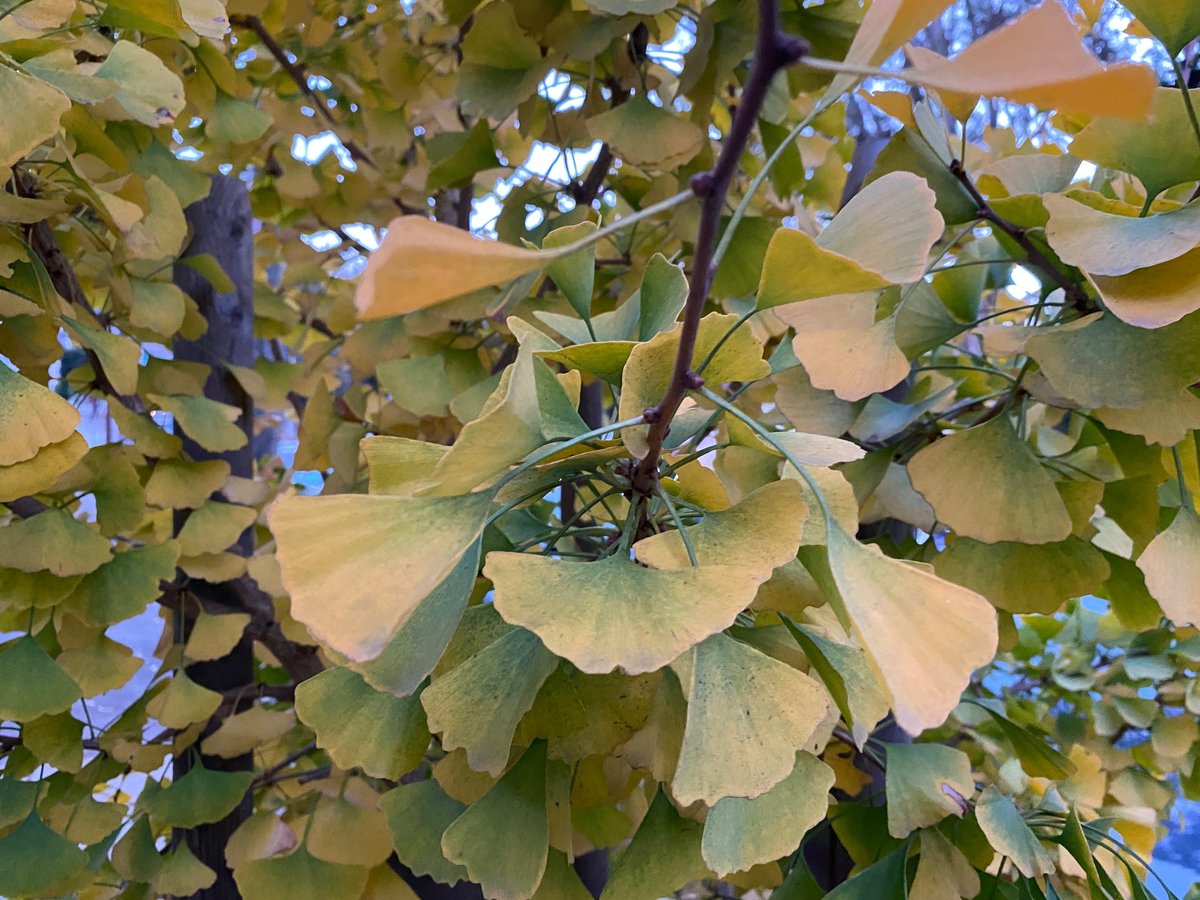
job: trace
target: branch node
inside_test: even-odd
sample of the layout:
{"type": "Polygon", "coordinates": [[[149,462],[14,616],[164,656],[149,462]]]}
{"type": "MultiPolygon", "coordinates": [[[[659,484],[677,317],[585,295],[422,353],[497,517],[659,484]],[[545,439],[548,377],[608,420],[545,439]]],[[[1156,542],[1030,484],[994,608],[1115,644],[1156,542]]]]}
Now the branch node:
{"type": "Polygon", "coordinates": [[[691,178],[689,183],[692,193],[698,198],[702,199],[711,196],[716,187],[716,179],[712,171],[704,171],[695,175],[691,178]]]}
{"type": "Polygon", "coordinates": [[[661,419],[662,414],[660,409],[657,407],[649,407],[642,411],[642,417],[645,423],[652,425],[658,423],[661,419]]]}
{"type": "Polygon", "coordinates": [[[704,378],[692,371],[688,371],[684,377],[684,384],[687,389],[692,390],[697,390],[705,384],[704,378]]]}
{"type": "Polygon", "coordinates": [[[796,63],[810,53],[811,45],[803,38],[783,32],[777,32],[774,49],[775,56],[774,63],[780,68],[788,67],[796,63]]]}

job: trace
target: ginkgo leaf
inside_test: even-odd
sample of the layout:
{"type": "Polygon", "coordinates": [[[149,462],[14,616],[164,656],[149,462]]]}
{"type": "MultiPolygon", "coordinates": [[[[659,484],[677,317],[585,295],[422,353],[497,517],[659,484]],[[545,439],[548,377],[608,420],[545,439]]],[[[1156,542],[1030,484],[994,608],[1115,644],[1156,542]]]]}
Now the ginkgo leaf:
{"type": "MultiPolygon", "coordinates": [[[[729,381],[754,381],[769,374],[771,369],[763,356],[762,345],[747,328],[739,328],[720,343],[738,320],[738,316],[713,313],[700,320],[691,366],[696,366],[713,355],[702,375],[708,383],[721,383],[729,381]]],[[[681,338],[682,324],[634,346],[622,373],[619,412],[620,419],[634,418],[661,401],[670,381],[681,338]]],[[[634,455],[640,457],[646,454],[645,426],[623,429],[622,438],[634,455]]]]}
{"type": "Polygon", "coordinates": [[[84,457],[88,450],[87,440],[77,432],[72,432],[65,440],[45,446],[30,458],[10,465],[0,466],[0,503],[38,493],[53,486],[60,476],[69,470],[84,457]]]}
{"type": "Polygon", "coordinates": [[[9,897],[44,896],[58,892],[54,888],[70,879],[87,865],[88,858],[76,844],[49,828],[36,812],[30,812],[16,828],[0,839],[0,893],[9,897]]]}
{"type": "Polygon", "coordinates": [[[604,674],[618,667],[631,675],[660,669],[696,643],[732,624],[738,613],[749,605],[768,572],[740,566],[712,565],[665,570],[643,568],[618,554],[596,562],[576,562],[529,554],[492,552],[487,558],[484,573],[495,585],[494,606],[505,620],[536,633],[550,651],[572,662],[585,673],[604,674]]]}
{"type": "Polygon", "coordinates": [[[71,102],[63,92],[39,79],[31,77],[10,66],[2,66],[0,70],[0,101],[5,108],[23,110],[26,114],[14,118],[0,140],[0,165],[11,166],[44,141],[51,137],[58,130],[60,117],[71,108],[71,102]]]}
{"type": "Polygon", "coordinates": [[[1108,309],[1116,316],[1128,324],[1145,329],[1157,329],[1176,322],[1200,309],[1200,246],[1184,255],[1165,263],[1137,270],[1127,275],[1113,277],[1093,275],[1091,279],[1108,309]]]}
{"type": "Polygon", "coordinates": [[[103,329],[94,328],[74,319],[65,316],[61,318],[76,338],[93,352],[103,373],[118,393],[127,395],[137,392],[139,366],[141,351],[140,345],[128,338],[103,329]]]}
{"type": "Polygon", "coordinates": [[[393,436],[375,435],[362,440],[359,447],[367,461],[370,479],[369,493],[373,495],[390,495],[411,496],[434,470],[447,451],[447,446],[393,436]]]}
{"type": "Polygon", "coordinates": [[[376,657],[399,628],[450,573],[481,532],[492,497],[481,493],[458,497],[396,497],[355,495],[283,498],[271,509],[270,524],[278,546],[277,555],[291,599],[291,614],[307,626],[314,635],[350,659],[361,662],[376,657]]]}
{"type": "Polygon", "coordinates": [[[190,513],[179,530],[177,537],[182,555],[191,556],[224,551],[237,542],[244,531],[252,525],[257,517],[257,511],[251,508],[210,500],[190,513]]]}
{"type": "Polygon", "coordinates": [[[1049,217],[1046,227],[1046,239],[1064,262],[1077,266],[1092,275],[1116,276],[1123,275],[1183,257],[1200,243],[1200,202],[1195,202],[1171,211],[1149,216],[1121,215],[1096,208],[1062,194],[1048,193],[1041,198],[1049,217]]]}
{"type": "Polygon", "coordinates": [[[1171,57],[1176,57],[1200,32],[1200,8],[1187,0],[1131,0],[1123,5],[1137,17],[1147,30],[1162,42],[1171,57]]]}
{"type": "Polygon", "coordinates": [[[343,797],[323,798],[313,813],[306,844],[313,856],[328,862],[371,867],[383,864],[392,852],[385,816],[377,807],[357,805],[343,797]]]}
{"type": "Polygon", "coordinates": [[[184,670],[178,670],[167,682],[165,688],[148,703],[147,712],[168,728],[182,730],[192,723],[205,722],[215,713],[222,701],[222,695],[197,683],[187,675],[184,670]]]}
{"type": "MultiPolygon", "coordinates": [[[[729,509],[706,514],[699,524],[687,528],[688,537],[700,565],[730,564],[769,574],[796,556],[808,511],[799,483],[792,481],[778,481],[760,488],[729,509]]],[[[637,541],[633,546],[634,555],[642,563],[655,569],[683,569],[691,566],[686,547],[678,531],[668,531],[637,541]]]]}
{"type": "Polygon", "coordinates": [[[250,860],[234,870],[234,879],[241,896],[247,900],[277,900],[282,897],[291,900],[327,900],[334,897],[357,897],[361,895],[369,874],[367,867],[336,864],[317,859],[302,845],[285,855],[264,859],[250,860]]]}
{"type": "Polygon", "coordinates": [[[412,312],[482,288],[507,282],[545,267],[549,262],[572,253],[572,247],[533,251],[496,241],[476,239],[469,232],[419,216],[402,216],[391,222],[379,247],[371,254],[357,288],[356,303],[361,319],[376,319],[412,312]]]}
{"type": "MultiPolygon", "coordinates": [[[[854,260],[864,268],[879,275],[891,284],[904,284],[917,281],[924,275],[930,250],[945,229],[943,219],[936,209],[936,196],[922,177],[908,172],[891,172],[866,185],[836,214],[817,238],[817,243],[826,250],[854,260]]],[[[861,289],[851,289],[832,293],[854,293],[861,289]]]]}
{"type": "Polygon", "coordinates": [[[701,851],[702,827],[698,822],[683,818],[676,810],[664,792],[659,790],[627,848],[622,852],[620,860],[608,880],[601,895],[601,900],[642,900],[670,895],[685,884],[709,874],[701,851]]]}
{"type": "Polygon", "coordinates": [[[250,752],[263,745],[269,744],[293,730],[297,722],[294,710],[269,709],[259,704],[243,712],[236,713],[223,720],[214,732],[203,739],[202,747],[205,754],[230,759],[250,752]]]}
{"type": "Polygon", "coordinates": [[[885,278],[862,267],[858,262],[822,248],[814,238],[795,229],[781,228],[775,232],[768,247],[758,291],[758,308],[767,309],[786,304],[816,298],[883,288],[889,283],[885,278]]]}
{"type": "Polygon", "coordinates": [[[997,853],[1009,859],[1024,876],[1031,879],[1054,872],[1056,868],[1054,857],[1042,844],[1027,824],[1013,801],[999,792],[995,787],[987,787],[976,804],[976,817],[981,830],[997,853]]]}
{"type": "Polygon", "coordinates": [[[920,451],[908,463],[908,473],[914,488],[931,504],[939,520],[960,535],[986,542],[1012,541],[1039,544],[1065,540],[1072,532],[1070,517],[1050,475],[1039,462],[1028,444],[1017,436],[1006,416],[1001,415],[982,425],[944,436],[920,451]]]}
{"type": "Polygon", "coordinates": [[[846,328],[800,332],[793,338],[793,350],[803,365],[814,387],[831,390],[842,400],[857,401],[895,386],[909,374],[910,362],[895,342],[895,317],[889,317],[860,329],[846,328]]]}
{"type": "Polygon", "coordinates": [[[1170,396],[1200,380],[1200,355],[1194,351],[1200,338],[1200,311],[1186,316],[1178,322],[1152,330],[1127,325],[1113,315],[1087,316],[1062,326],[1041,330],[1026,343],[1027,352],[1038,364],[1056,391],[1085,407],[1136,407],[1170,396]],[[1106,368],[1102,378],[1096,377],[1095,360],[1137,360],[1137,366],[1114,366],[1106,368]]]}
{"type": "Polygon", "coordinates": [[[806,466],[819,467],[826,467],[859,460],[867,455],[865,450],[850,441],[818,434],[812,434],[794,431],[772,432],[771,440],[759,439],[773,453],[783,450],[793,459],[806,466]]]}
{"type": "Polygon", "coordinates": [[[81,696],[80,688],[32,636],[25,636],[4,645],[0,650],[0,718],[18,722],[26,722],[41,716],[64,712],[81,696]]]}
{"type": "Polygon", "coordinates": [[[113,554],[111,559],[84,577],[67,602],[88,623],[98,626],[108,626],[132,617],[144,611],[149,603],[161,596],[160,581],[170,581],[174,576],[180,548],[174,540],[162,543],[146,545],[113,554]]]}
{"type": "Polygon", "coordinates": [[[936,829],[923,829],[920,834],[920,854],[915,875],[908,896],[909,900],[969,900],[979,895],[980,881],[977,873],[961,851],[936,829]]]}
{"type": "Polygon", "coordinates": [[[218,660],[226,656],[237,646],[251,618],[247,613],[230,613],[220,615],[202,614],[197,617],[193,624],[185,646],[185,656],[192,661],[218,660]]]}
{"type": "Polygon", "coordinates": [[[932,560],[938,576],[969,588],[987,597],[997,608],[1010,612],[1052,614],[1068,599],[1095,593],[1108,578],[1110,569],[1102,554],[1091,544],[1073,535],[1065,541],[1034,545],[1016,542],[981,543],[970,539],[958,538],[932,560]]]}
{"type": "Polygon", "coordinates": [[[148,781],[137,801],[137,806],[163,825],[179,828],[194,828],[199,825],[219,821],[235,809],[242,800],[254,777],[252,772],[229,772],[212,770],[196,765],[164,789],[154,780],[148,781]]]}
{"type": "MultiPolygon", "coordinates": [[[[547,265],[547,273],[582,319],[589,319],[593,293],[595,272],[595,246],[590,244],[587,249],[571,255],[553,260],[547,265]]],[[[543,250],[555,250],[568,246],[594,233],[598,227],[594,222],[584,222],[558,228],[546,235],[543,244],[543,250]]]]}
{"type": "Polygon", "coordinates": [[[299,719],[316,733],[317,743],[341,769],[360,768],[370,776],[394,780],[414,769],[424,756],[430,742],[424,711],[417,695],[400,699],[372,688],[358,675],[345,668],[328,668],[296,687],[296,712],[299,719]]]}
{"type": "Polygon", "coordinates": [[[179,842],[165,859],[164,864],[153,880],[152,886],[154,891],[161,896],[190,896],[211,887],[217,881],[217,873],[198,859],[185,842],[179,842]]]}
{"type": "Polygon", "coordinates": [[[107,57],[95,72],[95,76],[115,82],[118,88],[115,99],[136,120],[152,128],[172,124],[185,105],[184,86],[178,75],[166,66],[160,58],[133,41],[119,40],[114,44],[107,57]]]}
{"type": "Polygon", "coordinates": [[[442,837],[442,848],[447,859],[463,866],[488,897],[498,900],[528,900],[540,883],[546,867],[549,848],[549,827],[547,815],[547,753],[545,742],[537,742],[528,749],[508,772],[483,796],[447,827],[442,837]]]}
{"type": "Polygon", "coordinates": [[[790,855],[800,844],[805,834],[824,818],[828,807],[829,793],[835,780],[833,771],[813,755],[803,752],[797,754],[791,774],[760,797],[750,800],[738,796],[720,799],[711,810],[705,823],[702,844],[703,859],[713,871],[722,876],[790,855]]]}
{"type": "Polygon", "coordinates": [[[656,689],[653,706],[646,720],[645,726],[630,738],[620,749],[620,754],[632,767],[647,769],[658,782],[669,783],[674,774],[686,724],[686,703],[677,678],[672,670],[665,669],[656,689]]]}
{"type": "Polygon", "coordinates": [[[796,756],[826,717],[830,701],[824,688],[809,676],[726,635],[715,634],[672,663],[688,702],[687,723],[671,791],[680,803],[689,805],[699,800],[711,806],[724,797],[759,797],[784,779],[793,769],[796,756]]]}
{"type": "Polygon", "coordinates": [[[829,565],[844,617],[849,621],[889,694],[898,724],[912,735],[941,724],[957,703],[974,670],[992,660],[999,637],[995,612],[985,598],[914,566],[890,558],[859,543],[839,528],[832,528],[828,540],[829,565]]]}
{"type": "Polygon", "coordinates": [[[1155,537],[1137,559],[1137,565],[1144,575],[1147,589],[1161,607],[1166,616],[1179,627],[1200,623],[1200,593],[1196,590],[1200,581],[1200,518],[1188,508],[1180,508],[1170,526],[1155,537]]]}
{"type": "Polygon", "coordinates": [[[447,673],[439,676],[420,696],[428,718],[430,730],[440,735],[442,746],[447,750],[464,747],[471,768],[497,776],[503,772],[508,762],[514,734],[518,723],[532,705],[539,689],[557,665],[558,659],[545,648],[535,634],[516,627],[447,673]]]}
{"type": "Polygon", "coordinates": [[[433,778],[402,785],[380,797],[380,807],[386,816],[397,858],[419,876],[428,876],[441,883],[452,885],[469,877],[465,868],[446,859],[442,851],[441,840],[446,828],[461,816],[467,809],[466,805],[447,795],[433,778]]]}
{"type": "Polygon", "coordinates": [[[455,633],[476,581],[481,547],[477,541],[464,555],[455,567],[397,631],[376,658],[363,663],[350,663],[349,667],[360,674],[374,688],[402,697],[412,694],[435,667],[455,633]]]}
{"type": "MultiPolygon", "coordinates": [[[[846,63],[858,66],[877,66],[883,63],[897,50],[947,8],[948,0],[875,0],[868,9],[845,57],[846,63]]],[[[826,96],[837,96],[844,92],[856,79],[854,75],[838,74],[828,90],[826,96]]]]}
{"type": "Polygon", "coordinates": [[[245,431],[236,424],[242,413],[239,408],[200,396],[184,395],[166,396],[151,394],[146,398],[174,416],[179,427],[192,441],[217,454],[238,449],[246,445],[249,439],[245,431]]]}
{"type": "Polygon", "coordinates": [[[806,615],[811,621],[800,625],[783,616],[784,623],[811,662],[813,671],[821,680],[847,723],[857,746],[862,747],[874,726],[885,717],[890,705],[864,651],[853,644],[841,629],[828,606],[806,611],[806,615]]]}
{"type": "Polygon", "coordinates": [[[975,787],[970,758],[958,749],[937,744],[887,744],[886,786],[888,829],[892,837],[903,838],[918,829],[935,825],[949,815],[964,816],[969,810],[968,802],[974,795],[975,787]]]}
{"type": "Polygon", "coordinates": [[[651,103],[643,92],[614,108],[587,119],[587,129],[595,139],[603,141],[616,149],[622,159],[633,165],[653,171],[668,171],[689,161],[699,153],[705,144],[705,134],[693,121],[651,103]]]}
{"type": "Polygon", "coordinates": [[[976,40],[951,61],[918,47],[913,49],[911,78],[922,85],[939,89],[945,95],[1004,97],[1010,101],[1083,114],[1112,116],[1142,121],[1149,112],[1157,79],[1147,66],[1129,63],[1103,67],[1092,53],[1083,47],[1078,30],[1062,7],[1051,2],[1032,9],[1011,23],[976,40]]]}
{"type": "Polygon", "coordinates": [[[147,816],[139,815],[121,838],[115,844],[111,856],[113,866],[122,877],[128,880],[149,883],[163,866],[163,858],[155,845],[154,835],[147,816]]]}
{"type": "Polygon", "coordinates": [[[1183,143],[1192,140],[1190,119],[1176,87],[1160,87],[1155,90],[1149,120],[1135,122],[1105,117],[1095,117],[1072,139],[1071,150],[1073,155],[1102,166],[1128,172],[1138,177],[1151,198],[1175,185],[1200,179],[1200,155],[1178,152],[1183,143]]]}
{"type": "Polygon", "coordinates": [[[1170,396],[1166,396],[1140,406],[1128,408],[1100,407],[1093,411],[1096,417],[1110,429],[1144,437],[1148,442],[1168,447],[1174,446],[1187,438],[1189,431],[1200,430],[1200,397],[1187,390],[1181,390],[1170,396]]]}
{"type": "MultiPolygon", "coordinates": [[[[59,444],[71,437],[80,421],[80,413],[71,404],[49,389],[28,379],[4,365],[0,365],[0,430],[4,435],[4,441],[0,445],[0,466],[10,466],[33,458],[42,448],[59,444]]],[[[5,67],[1,67],[5,73],[14,74],[5,67]]]]}

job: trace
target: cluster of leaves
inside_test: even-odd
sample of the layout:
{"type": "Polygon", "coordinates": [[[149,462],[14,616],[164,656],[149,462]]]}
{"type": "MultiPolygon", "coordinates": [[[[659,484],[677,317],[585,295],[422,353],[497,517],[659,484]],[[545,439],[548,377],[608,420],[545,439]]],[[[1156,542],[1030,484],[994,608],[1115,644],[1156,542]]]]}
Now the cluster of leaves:
{"type": "Polygon", "coordinates": [[[586,898],[571,860],[593,849],[613,852],[604,898],[646,900],[700,881],[783,898],[823,896],[804,845],[832,830],[856,867],[836,897],[1144,897],[1146,864],[1175,791],[1199,795],[1198,741],[1200,410],[1200,132],[1184,72],[1200,17],[1190,0],[1126,3],[1176,63],[1175,88],[1141,65],[1101,66],[1081,45],[1103,4],[1085,3],[1074,19],[1050,0],[948,60],[913,46],[900,76],[921,89],[862,96],[902,125],[855,192],[847,192],[847,98],[947,5],[946,0],[828,0],[782,11],[770,1],[510,0],[414,5],[300,0],[0,0],[0,93],[8,110],[0,153],[11,172],[0,206],[0,556],[0,808],[0,896],[186,896],[215,884],[226,862],[245,898],[412,896],[396,871],[478,884],[487,898],[586,898]],[[212,256],[190,253],[184,209],[204,198],[219,164],[245,172],[255,217],[254,364],[173,353],[217,326],[176,282],[184,268],[222,295],[240,288],[212,256]],[[981,95],[1051,108],[1071,148],[1019,146],[1002,130],[965,140],[981,95]],[[91,715],[144,669],[119,632],[132,620],[164,626],[146,685],[108,722],[91,715]],[[171,837],[223,819],[237,826],[217,863],[171,837]],[[201,682],[253,641],[253,681],[224,692],[201,682]],[[500,210],[485,241],[468,234],[473,204],[484,195],[500,210]],[[328,130],[341,146],[313,164],[290,151],[328,130]],[[254,422],[210,391],[215,378],[253,398],[254,422]],[[381,227],[400,211],[358,279],[366,224],[381,227]],[[540,179],[518,164],[548,146],[559,155],[540,179]],[[108,440],[84,439],[79,408],[108,422],[108,440]],[[679,67],[661,47],[680,32],[696,38],[679,67]],[[292,486],[295,471],[320,473],[320,497],[292,486]],[[233,474],[228,454],[255,453],[254,475],[233,474]],[[571,168],[593,141],[601,146],[588,173],[571,168]],[[1037,277],[1033,294],[1013,285],[1015,271],[1037,277]]]}

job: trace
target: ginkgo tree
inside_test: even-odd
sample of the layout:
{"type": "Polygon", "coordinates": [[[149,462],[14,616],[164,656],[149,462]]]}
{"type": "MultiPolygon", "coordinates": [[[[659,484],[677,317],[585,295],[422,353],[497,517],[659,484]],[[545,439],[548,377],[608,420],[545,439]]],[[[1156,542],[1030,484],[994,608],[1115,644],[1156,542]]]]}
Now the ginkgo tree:
{"type": "Polygon", "coordinates": [[[1129,29],[1172,58],[1173,84],[1142,63],[1101,63],[1085,45],[1105,4],[1046,0],[947,59],[911,42],[948,1],[447,0],[443,3],[339,0],[0,0],[0,161],[9,168],[0,224],[0,897],[485,897],[500,900],[649,900],[670,895],[805,898],[1149,897],[1152,853],[1177,792],[1200,798],[1200,518],[1200,123],[1190,91],[1200,19],[1192,0],[1128,0],[1129,29]],[[1045,110],[1057,140],[1020,141],[1001,127],[968,128],[983,97],[1045,110]],[[896,129],[884,151],[855,171],[847,105],[869,104],[896,129]],[[134,628],[162,635],[148,660],[129,647],[134,628]]]}

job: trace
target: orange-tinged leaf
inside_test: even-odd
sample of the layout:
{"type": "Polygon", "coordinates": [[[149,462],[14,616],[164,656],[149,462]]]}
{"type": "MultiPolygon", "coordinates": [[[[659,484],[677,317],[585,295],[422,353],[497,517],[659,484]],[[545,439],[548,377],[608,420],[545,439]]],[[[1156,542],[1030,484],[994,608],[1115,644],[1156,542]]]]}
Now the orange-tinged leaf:
{"type": "Polygon", "coordinates": [[[915,47],[911,55],[915,65],[910,77],[918,83],[951,95],[1003,97],[1008,100],[1071,112],[1141,120],[1148,115],[1158,81],[1154,73],[1145,65],[1119,64],[1106,68],[1082,46],[1079,32],[1060,4],[1048,1],[1009,24],[976,41],[951,61],[915,47]]]}
{"type": "Polygon", "coordinates": [[[491,240],[481,240],[463,230],[418,216],[403,216],[392,221],[379,247],[371,255],[357,288],[356,303],[361,319],[375,319],[412,312],[470,292],[509,281],[546,266],[549,262],[569,254],[570,248],[548,251],[533,251],[491,240]]]}
{"type": "MultiPolygon", "coordinates": [[[[845,59],[848,64],[860,66],[876,66],[882,63],[950,5],[948,0],[877,0],[872,3],[863,19],[845,59]]],[[[831,95],[841,94],[858,76],[838,75],[826,94],[831,95]]]]}

